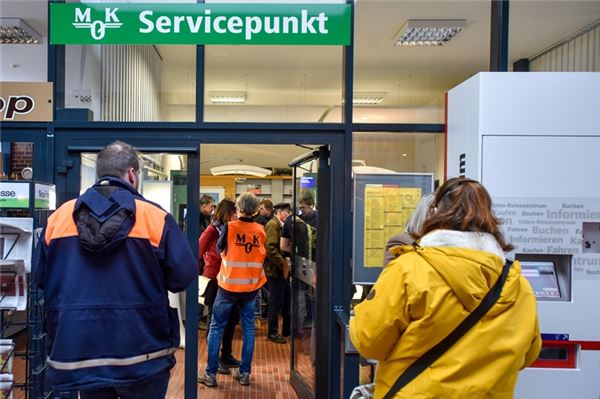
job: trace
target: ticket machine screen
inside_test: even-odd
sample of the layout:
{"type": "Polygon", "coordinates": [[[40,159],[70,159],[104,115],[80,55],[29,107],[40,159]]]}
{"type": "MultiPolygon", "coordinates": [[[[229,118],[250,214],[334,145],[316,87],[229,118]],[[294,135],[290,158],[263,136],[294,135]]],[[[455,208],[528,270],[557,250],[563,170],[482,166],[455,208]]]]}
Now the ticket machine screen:
{"type": "Polygon", "coordinates": [[[521,261],[522,271],[523,276],[528,280],[535,294],[536,298],[543,300],[561,299],[562,297],[557,277],[556,268],[554,262],[521,261]]]}

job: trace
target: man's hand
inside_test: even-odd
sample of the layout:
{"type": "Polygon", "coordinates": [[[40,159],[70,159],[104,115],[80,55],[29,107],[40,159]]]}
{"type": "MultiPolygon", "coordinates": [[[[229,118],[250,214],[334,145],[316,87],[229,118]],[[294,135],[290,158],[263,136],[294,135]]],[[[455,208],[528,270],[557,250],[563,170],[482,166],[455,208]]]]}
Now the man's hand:
{"type": "Polygon", "coordinates": [[[286,281],[289,278],[291,270],[291,259],[287,257],[283,260],[285,260],[283,270],[283,277],[286,281]]]}

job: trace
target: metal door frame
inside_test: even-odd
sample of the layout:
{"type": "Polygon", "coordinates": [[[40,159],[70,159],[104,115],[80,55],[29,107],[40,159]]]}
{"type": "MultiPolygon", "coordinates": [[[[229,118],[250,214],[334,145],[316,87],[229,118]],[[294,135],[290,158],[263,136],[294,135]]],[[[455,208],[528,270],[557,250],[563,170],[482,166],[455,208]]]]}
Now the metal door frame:
{"type": "MultiPolygon", "coordinates": [[[[317,267],[316,272],[316,304],[313,328],[316,333],[315,364],[315,390],[314,395],[298,373],[294,370],[294,334],[291,335],[290,371],[292,385],[301,398],[320,398],[330,393],[329,381],[333,372],[330,366],[330,340],[333,332],[332,313],[332,302],[329,295],[331,291],[332,265],[331,240],[332,176],[329,146],[323,146],[297,158],[288,165],[293,168],[293,215],[297,214],[296,208],[298,191],[296,186],[297,172],[297,167],[313,160],[318,160],[317,179],[317,201],[318,209],[316,229],[318,233],[316,260],[317,267]]],[[[295,313],[295,294],[298,286],[297,280],[293,277],[291,290],[292,302],[292,312],[291,316],[292,326],[291,331],[295,331],[294,326],[296,320],[295,313]]],[[[294,238],[292,233],[292,242],[294,238]]]]}
{"type": "MultiPolygon", "coordinates": [[[[85,152],[98,152],[106,145],[116,140],[121,140],[133,145],[138,151],[183,154],[188,155],[188,175],[187,204],[199,203],[199,178],[200,174],[199,143],[195,141],[174,141],[169,138],[168,131],[160,137],[142,135],[129,132],[112,132],[108,134],[91,136],[82,131],[64,135],[57,136],[55,179],[57,190],[57,203],[60,204],[79,195],[80,177],[80,155],[85,152]]],[[[186,398],[196,398],[197,386],[198,328],[198,305],[197,300],[198,280],[194,279],[186,289],[185,338],[185,376],[184,386],[186,398]]],[[[186,234],[192,251],[197,255],[198,249],[199,223],[199,207],[188,207],[186,218],[187,229],[186,234]]]]}
{"type": "MultiPolygon", "coordinates": [[[[316,398],[333,398],[342,396],[340,371],[343,363],[340,336],[335,323],[332,292],[343,292],[344,279],[337,279],[335,285],[330,277],[336,272],[338,276],[344,274],[344,232],[350,229],[344,210],[349,208],[344,195],[345,187],[345,155],[351,148],[351,141],[344,130],[326,130],[322,128],[304,132],[290,131],[288,135],[272,127],[268,129],[217,129],[211,130],[197,129],[150,129],[105,128],[58,128],[54,138],[55,178],[58,204],[79,194],[80,174],[79,166],[81,152],[98,151],[107,144],[116,140],[126,141],[140,151],[182,153],[188,154],[188,203],[199,203],[200,154],[201,144],[230,144],[234,145],[257,144],[280,144],[327,145],[332,153],[329,162],[325,162],[331,173],[330,199],[318,198],[323,209],[322,217],[328,219],[321,222],[331,225],[331,237],[335,237],[327,250],[331,266],[324,271],[328,275],[318,276],[322,290],[316,295],[325,295],[326,299],[321,299],[320,303],[331,303],[326,307],[321,307],[319,319],[321,334],[317,339],[322,349],[319,354],[319,376],[315,392],[316,398]],[[339,212],[327,215],[325,203],[339,212]]],[[[184,397],[188,399],[197,399],[198,342],[197,279],[186,289],[186,335],[184,397]]],[[[198,207],[189,207],[186,219],[188,241],[194,253],[198,253],[199,211],[198,207]]],[[[300,396],[302,392],[292,378],[291,383],[300,396]]],[[[344,301],[341,297],[334,302],[344,301]]]]}

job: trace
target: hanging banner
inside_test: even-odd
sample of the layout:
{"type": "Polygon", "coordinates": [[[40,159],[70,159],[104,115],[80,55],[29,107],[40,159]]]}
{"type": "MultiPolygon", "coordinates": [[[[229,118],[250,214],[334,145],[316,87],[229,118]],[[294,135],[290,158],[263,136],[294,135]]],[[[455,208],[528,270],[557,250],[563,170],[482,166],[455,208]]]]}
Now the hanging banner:
{"type": "Polygon", "coordinates": [[[350,44],[351,8],[346,4],[245,4],[146,4],[100,3],[92,4],[70,3],[50,3],[50,43],[54,45],[75,44],[151,44],[234,45],[346,45],[350,44]]]}

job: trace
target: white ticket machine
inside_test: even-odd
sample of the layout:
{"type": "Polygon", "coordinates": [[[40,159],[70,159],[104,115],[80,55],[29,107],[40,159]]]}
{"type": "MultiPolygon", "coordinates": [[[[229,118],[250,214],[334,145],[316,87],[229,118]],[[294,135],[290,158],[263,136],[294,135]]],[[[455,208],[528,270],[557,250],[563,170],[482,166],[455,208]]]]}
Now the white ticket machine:
{"type": "Polygon", "coordinates": [[[600,392],[600,73],[480,73],[448,92],[447,161],[447,177],[466,176],[482,182],[492,195],[495,214],[503,220],[503,231],[507,240],[515,246],[514,257],[521,262],[524,276],[528,279],[538,300],[538,313],[543,342],[542,352],[537,362],[520,373],[515,392],[515,399],[599,399],[600,392]]]}

